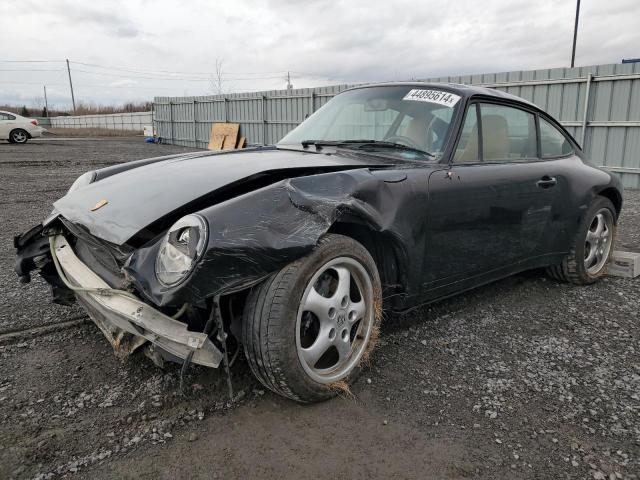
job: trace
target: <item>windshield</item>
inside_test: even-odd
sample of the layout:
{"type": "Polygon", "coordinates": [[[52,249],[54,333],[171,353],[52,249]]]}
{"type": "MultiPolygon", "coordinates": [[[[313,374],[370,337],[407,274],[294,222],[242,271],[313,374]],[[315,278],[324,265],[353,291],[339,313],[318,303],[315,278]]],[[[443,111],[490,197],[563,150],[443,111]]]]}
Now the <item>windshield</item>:
{"type": "Polygon", "coordinates": [[[341,147],[350,148],[365,148],[369,151],[407,158],[429,157],[431,159],[440,157],[449,138],[453,118],[459,107],[460,95],[433,88],[415,88],[408,86],[389,86],[356,89],[339,94],[283,138],[277,145],[309,145],[336,144],[341,147]],[[395,145],[411,148],[389,148],[395,145]]]}

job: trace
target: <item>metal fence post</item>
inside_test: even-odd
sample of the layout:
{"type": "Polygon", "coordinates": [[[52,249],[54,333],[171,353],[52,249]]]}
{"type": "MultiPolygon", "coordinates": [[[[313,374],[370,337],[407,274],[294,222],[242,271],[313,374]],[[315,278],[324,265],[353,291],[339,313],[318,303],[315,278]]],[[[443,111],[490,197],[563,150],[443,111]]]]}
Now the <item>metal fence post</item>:
{"type": "Polygon", "coordinates": [[[584,106],[583,116],[582,123],[581,138],[580,145],[584,151],[585,146],[584,144],[586,136],[586,129],[588,121],[589,100],[590,96],[590,88],[593,75],[589,73],[586,80],[586,88],[584,106]]]}
{"type": "Polygon", "coordinates": [[[262,114],[262,135],[263,145],[267,145],[266,137],[267,133],[267,129],[266,108],[266,96],[262,94],[261,98],[262,114]]]}
{"type": "Polygon", "coordinates": [[[228,121],[228,99],[225,95],[223,98],[223,117],[224,123],[227,123],[228,121]]]}
{"type": "Polygon", "coordinates": [[[174,134],[173,115],[172,106],[173,104],[171,100],[169,100],[169,114],[170,134],[170,141],[169,143],[173,144],[174,138],[174,134]]]}
{"type": "Polygon", "coordinates": [[[196,149],[198,145],[197,140],[197,130],[196,109],[196,100],[194,99],[192,103],[193,113],[193,131],[194,129],[193,136],[194,146],[196,149]]]}

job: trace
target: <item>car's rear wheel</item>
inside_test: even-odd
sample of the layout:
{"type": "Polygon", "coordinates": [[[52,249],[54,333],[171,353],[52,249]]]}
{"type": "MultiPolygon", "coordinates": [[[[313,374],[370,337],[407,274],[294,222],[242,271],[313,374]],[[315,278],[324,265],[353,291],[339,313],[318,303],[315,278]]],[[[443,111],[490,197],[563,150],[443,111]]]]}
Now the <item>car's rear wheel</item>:
{"type": "Polygon", "coordinates": [[[613,251],[616,229],[616,212],[615,208],[609,199],[602,197],[597,197],[584,215],[579,227],[572,247],[569,253],[560,264],[548,267],[548,273],[555,279],[581,285],[593,283],[604,275],[613,251]]]}
{"type": "Polygon", "coordinates": [[[360,371],[363,360],[367,358],[377,337],[381,316],[381,291],[379,275],[374,261],[369,253],[362,245],[350,238],[340,235],[329,234],[321,239],[317,247],[307,256],[288,265],[251,291],[245,307],[243,321],[243,341],[245,353],[253,373],[264,386],[281,395],[302,402],[312,402],[327,399],[350,385],[360,371]]]}
{"type": "Polygon", "coordinates": [[[22,144],[27,142],[29,138],[29,135],[25,130],[21,129],[15,129],[10,132],[10,134],[9,138],[10,142],[15,143],[22,144]]]}

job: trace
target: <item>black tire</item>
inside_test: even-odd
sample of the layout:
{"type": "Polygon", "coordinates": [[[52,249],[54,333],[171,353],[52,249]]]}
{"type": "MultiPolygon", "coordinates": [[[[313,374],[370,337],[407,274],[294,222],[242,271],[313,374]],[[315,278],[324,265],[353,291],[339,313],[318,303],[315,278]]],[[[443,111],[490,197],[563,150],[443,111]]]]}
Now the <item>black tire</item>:
{"type": "Polygon", "coordinates": [[[29,136],[28,132],[23,129],[15,129],[10,132],[9,139],[11,143],[23,144],[27,142],[29,138],[29,136]]]}
{"type": "Polygon", "coordinates": [[[569,282],[578,285],[584,285],[591,284],[597,281],[606,274],[607,266],[610,260],[615,242],[615,238],[617,223],[616,209],[610,200],[598,195],[583,216],[579,226],[572,246],[568,255],[564,258],[560,264],[554,265],[547,267],[547,274],[558,281],[569,282]],[[606,260],[600,269],[596,272],[588,272],[584,264],[587,233],[595,217],[603,208],[610,212],[612,220],[612,230],[610,238],[611,245],[608,252],[606,260]]]}
{"type": "Polygon", "coordinates": [[[246,357],[254,375],[265,387],[282,396],[304,403],[321,401],[334,396],[341,390],[347,389],[360,372],[363,360],[367,358],[376,340],[381,319],[381,286],[378,270],[372,257],[362,245],[349,237],[329,233],[321,239],[315,249],[308,255],[288,265],[259,285],[253,288],[248,297],[243,313],[242,338],[246,357]],[[340,257],[353,258],[362,265],[370,277],[373,288],[373,328],[361,359],[340,381],[329,384],[320,383],[309,376],[302,365],[298,355],[296,325],[299,307],[306,288],[312,278],[327,262],[340,257]]]}

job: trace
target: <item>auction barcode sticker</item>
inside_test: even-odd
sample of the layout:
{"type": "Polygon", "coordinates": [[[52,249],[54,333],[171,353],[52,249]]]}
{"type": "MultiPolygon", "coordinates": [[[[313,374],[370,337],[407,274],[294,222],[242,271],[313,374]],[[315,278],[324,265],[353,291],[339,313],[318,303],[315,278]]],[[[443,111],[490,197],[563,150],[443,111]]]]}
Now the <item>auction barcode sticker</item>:
{"type": "Polygon", "coordinates": [[[403,100],[420,101],[439,104],[444,106],[453,107],[459,101],[461,97],[452,93],[436,90],[412,89],[403,98],[403,100]]]}

